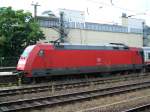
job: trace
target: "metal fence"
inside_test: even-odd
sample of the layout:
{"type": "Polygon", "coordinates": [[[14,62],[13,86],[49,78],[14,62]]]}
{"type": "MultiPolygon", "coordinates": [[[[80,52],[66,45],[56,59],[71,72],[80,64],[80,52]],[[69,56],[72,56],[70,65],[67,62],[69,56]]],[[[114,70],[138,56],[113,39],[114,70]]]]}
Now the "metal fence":
{"type": "Polygon", "coordinates": [[[0,67],[15,67],[17,64],[19,58],[17,57],[0,57],[0,67]]]}

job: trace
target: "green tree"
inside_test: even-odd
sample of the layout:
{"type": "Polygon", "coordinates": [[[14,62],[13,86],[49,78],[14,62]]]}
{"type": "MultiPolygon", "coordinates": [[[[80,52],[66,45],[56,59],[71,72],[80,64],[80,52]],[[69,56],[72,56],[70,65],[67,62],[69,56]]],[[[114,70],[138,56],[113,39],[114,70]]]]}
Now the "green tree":
{"type": "Polygon", "coordinates": [[[0,10],[0,56],[19,56],[22,52],[25,47],[29,45],[34,44],[41,39],[43,39],[45,38],[43,32],[41,31],[39,26],[37,22],[32,16],[33,15],[29,12],[25,12],[22,10],[18,10],[16,11],[14,10],[10,7],[1,7],[0,10]]]}

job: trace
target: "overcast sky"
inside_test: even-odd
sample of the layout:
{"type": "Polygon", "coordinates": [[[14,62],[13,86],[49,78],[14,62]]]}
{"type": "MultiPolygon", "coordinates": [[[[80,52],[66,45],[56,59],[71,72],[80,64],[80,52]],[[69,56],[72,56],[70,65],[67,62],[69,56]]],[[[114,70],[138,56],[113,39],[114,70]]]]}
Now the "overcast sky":
{"type": "Polygon", "coordinates": [[[85,11],[86,18],[86,22],[87,21],[102,23],[111,23],[113,24],[120,23],[120,18],[122,14],[122,12],[127,13],[127,15],[137,15],[132,18],[145,19],[146,23],[146,24],[150,26],[150,0],[0,0],[0,7],[5,7],[10,6],[14,8],[12,9],[24,9],[22,10],[33,12],[33,6],[31,6],[32,2],[35,3],[39,2],[37,3],[41,6],[38,7],[38,15],[41,15],[42,12],[46,10],[51,10],[55,12],[53,13],[57,13],[57,9],[59,8],[63,8],[68,9],[85,11]]]}

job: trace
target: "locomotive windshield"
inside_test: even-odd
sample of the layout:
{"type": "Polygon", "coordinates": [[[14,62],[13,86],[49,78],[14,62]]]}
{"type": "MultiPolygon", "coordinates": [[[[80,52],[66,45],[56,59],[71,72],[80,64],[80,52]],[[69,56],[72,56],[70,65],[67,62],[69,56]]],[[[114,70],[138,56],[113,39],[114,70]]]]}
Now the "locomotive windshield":
{"type": "Polygon", "coordinates": [[[27,57],[34,47],[36,45],[31,45],[33,46],[28,46],[24,51],[22,55],[23,57],[27,57]]]}

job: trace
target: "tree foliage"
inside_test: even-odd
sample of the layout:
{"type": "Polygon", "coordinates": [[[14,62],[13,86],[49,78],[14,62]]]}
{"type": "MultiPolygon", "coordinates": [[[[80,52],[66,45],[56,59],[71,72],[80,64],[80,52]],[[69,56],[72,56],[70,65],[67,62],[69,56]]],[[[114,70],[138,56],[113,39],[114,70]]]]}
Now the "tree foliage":
{"type": "Polygon", "coordinates": [[[10,7],[3,7],[1,8],[0,9],[0,56],[19,56],[25,47],[29,45],[34,44],[41,39],[43,39],[45,38],[44,35],[40,29],[39,25],[38,24],[32,16],[33,15],[29,12],[25,12],[22,10],[18,10],[16,11],[14,10],[10,7]]]}

